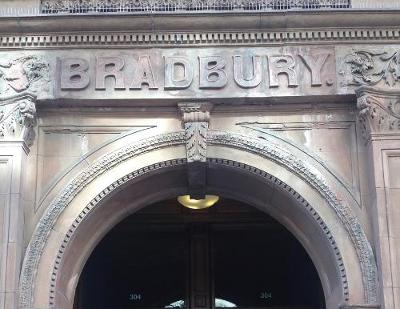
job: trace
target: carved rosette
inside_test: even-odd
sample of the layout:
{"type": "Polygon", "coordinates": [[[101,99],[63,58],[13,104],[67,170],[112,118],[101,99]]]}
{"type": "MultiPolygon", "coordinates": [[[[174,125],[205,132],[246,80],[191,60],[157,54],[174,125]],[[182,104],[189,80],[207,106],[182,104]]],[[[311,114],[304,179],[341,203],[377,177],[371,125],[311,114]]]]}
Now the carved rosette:
{"type": "Polygon", "coordinates": [[[34,137],[34,132],[33,128],[36,123],[36,107],[35,105],[36,97],[29,94],[18,96],[8,100],[0,101],[0,141],[24,141],[28,146],[32,145],[34,137]]]}
{"type": "Polygon", "coordinates": [[[182,119],[185,132],[186,151],[188,167],[188,190],[191,197],[197,199],[201,199],[205,197],[206,191],[206,182],[207,148],[207,133],[209,125],[210,112],[212,105],[208,103],[182,103],[178,105],[183,116],[182,119]]]}
{"type": "Polygon", "coordinates": [[[363,136],[368,140],[375,134],[383,134],[400,133],[400,92],[391,92],[374,90],[370,88],[361,88],[356,91],[358,98],[357,102],[358,116],[362,131],[363,136]]]}

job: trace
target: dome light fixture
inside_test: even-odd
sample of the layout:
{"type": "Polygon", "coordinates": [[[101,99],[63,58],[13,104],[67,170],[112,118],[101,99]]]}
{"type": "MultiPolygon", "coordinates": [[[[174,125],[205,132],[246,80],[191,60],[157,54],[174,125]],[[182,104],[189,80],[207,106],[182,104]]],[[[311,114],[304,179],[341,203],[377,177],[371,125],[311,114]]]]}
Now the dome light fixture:
{"type": "Polygon", "coordinates": [[[184,196],[179,196],[177,199],[180,204],[181,204],[185,207],[192,209],[199,210],[211,207],[217,203],[219,199],[219,196],[213,195],[206,195],[204,199],[193,199],[188,195],[182,195],[184,196]]]}

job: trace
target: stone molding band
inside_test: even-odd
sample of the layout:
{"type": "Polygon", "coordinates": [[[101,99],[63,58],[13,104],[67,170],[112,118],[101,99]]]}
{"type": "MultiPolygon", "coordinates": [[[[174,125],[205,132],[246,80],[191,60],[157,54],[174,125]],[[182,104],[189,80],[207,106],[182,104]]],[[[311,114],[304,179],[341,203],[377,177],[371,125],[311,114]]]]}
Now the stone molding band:
{"type": "Polygon", "coordinates": [[[130,14],[148,12],[181,12],[192,13],[198,11],[209,11],[213,12],[228,11],[233,11],[237,12],[244,11],[275,11],[293,9],[306,10],[351,8],[351,0],[330,0],[326,1],[318,0],[166,0],[162,1],[156,0],[114,0],[110,1],[98,0],[69,0],[65,1],[55,0],[40,0],[40,12],[43,14],[72,14],[76,13],[85,14],[91,14],[123,13],[130,14]]]}
{"type": "MultiPolygon", "coordinates": [[[[329,187],[321,177],[315,174],[307,164],[297,159],[280,147],[268,141],[256,139],[233,133],[214,131],[208,131],[207,140],[208,144],[231,147],[250,152],[272,160],[294,173],[314,187],[321,196],[325,198],[329,205],[334,211],[348,233],[357,253],[361,268],[364,291],[364,301],[368,304],[377,304],[377,271],[372,250],[360,224],[348,205],[344,204],[329,187]]],[[[53,226],[60,215],[78,193],[96,178],[115,166],[131,158],[154,150],[177,145],[185,145],[185,131],[171,133],[155,136],[120,149],[99,159],[70,182],[60,194],[52,202],[39,222],[28,247],[22,269],[20,284],[20,309],[31,309],[33,305],[33,294],[37,267],[53,226]]],[[[118,181],[112,185],[118,186],[118,181]]],[[[106,188],[104,194],[110,189],[106,188]]]]}
{"type": "Polygon", "coordinates": [[[133,46],[172,46],[177,47],[181,45],[186,46],[211,45],[247,45],[280,44],[284,43],[299,44],[314,42],[322,44],[365,42],[371,41],[371,43],[388,42],[398,43],[400,36],[400,28],[368,29],[347,29],[333,29],[278,31],[218,32],[198,32],[184,33],[180,32],[174,33],[169,32],[163,33],[101,33],[76,33],[72,34],[66,33],[38,35],[6,35],[0,36],[0,49],[18,48],[23,49],[27,48],[36,49],[59,48],[81,48],[106,47],[130,48],[133,46]]]}

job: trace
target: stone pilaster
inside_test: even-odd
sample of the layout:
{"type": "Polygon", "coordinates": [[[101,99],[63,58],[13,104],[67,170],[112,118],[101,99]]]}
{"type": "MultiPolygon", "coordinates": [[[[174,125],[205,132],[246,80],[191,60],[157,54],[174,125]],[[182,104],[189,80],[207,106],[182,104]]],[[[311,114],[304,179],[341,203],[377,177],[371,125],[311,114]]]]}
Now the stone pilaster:
{"type": "Polygon", "coordinates": [[[370,190],[371,209],[375,241],[375,246],[378,268],[380,275],[382,309],[400,309],[400,230],[399,226],[400,216],[400,92],[379,90],[375,88],[361,88],[356,91],[358,98],[357,104],[358,112],[358,118],[364,139],[367,145],[371,164],[370,179],[370,190]]]}
{"type": "Polygon", "coordinates": [[[35,97],[29,94],[22,94],[6,99],[0,99],[0,223],[0,242],[0,309],[12,309],[17,308],[18,291],[20,270],[23,256],[24,207],[23,184],[25,169],[25,165],[29,151],[29,146],[32,145],[34,138],[34,128],[36,121],[35,97]]]}
{"type": "Polygon", "coordinates": [[[190,197],[197,199],[201,199],[205,197],[206,177],[207,145],[207,134],[210,116],[210,112],[212,105],[208,103],[180,103],[179,107],[182,114],[182,120],[185,131],[186,149],[188,168],[188,185],[190,197]]]}

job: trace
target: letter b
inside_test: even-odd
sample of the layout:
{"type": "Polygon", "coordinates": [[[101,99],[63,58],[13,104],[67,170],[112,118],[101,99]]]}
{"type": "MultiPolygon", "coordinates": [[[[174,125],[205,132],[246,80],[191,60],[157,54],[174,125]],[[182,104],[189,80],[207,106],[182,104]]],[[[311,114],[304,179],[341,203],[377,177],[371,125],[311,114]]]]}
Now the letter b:
{"type": "Polygon", "coordinates": [[[90,78],[88,73],[89,65],[88,61],[84,59],[78,58],[65,58],[60,60],[60,67],[61,71],[60,76],[60,85],[62,90],[84,89],[88,86],[90,82],[90,78]]]}
{"type": "Polygon", "coordinates": [[[225,59],[219,56],[211,56],[207,57],[199,57],[200,71],[200,76],[199,87],[204,89],[211,88],[223,88],[227,83],[227,76],[224,70],[226,63],[225,59]]]}

